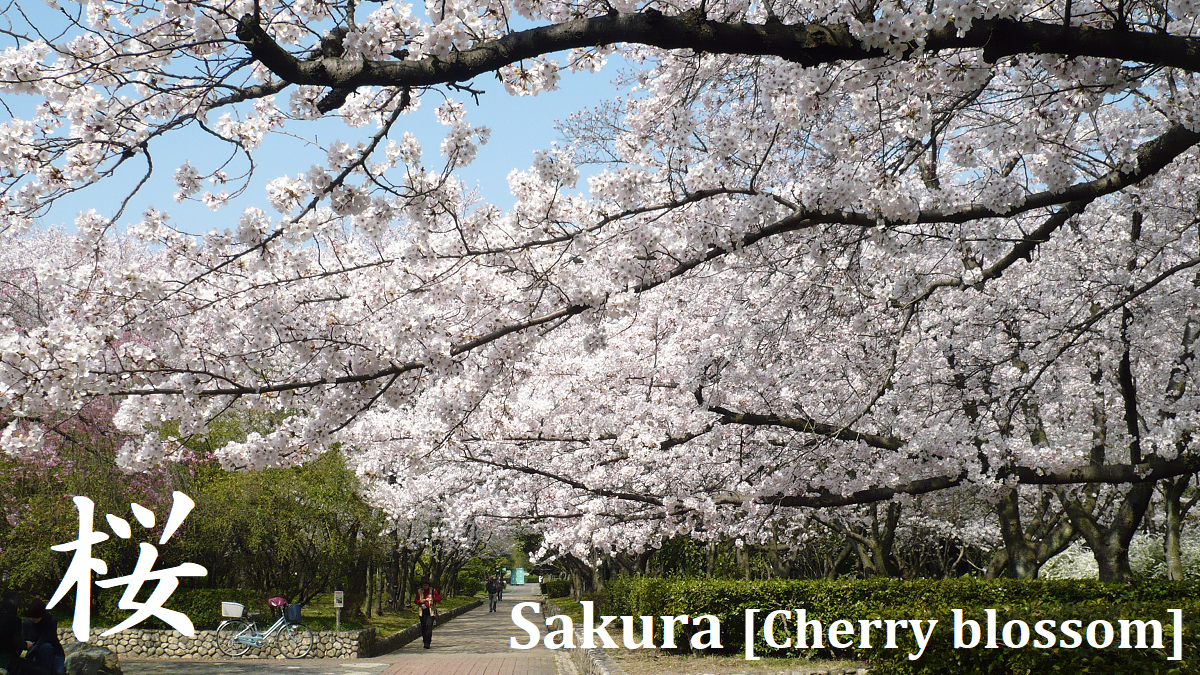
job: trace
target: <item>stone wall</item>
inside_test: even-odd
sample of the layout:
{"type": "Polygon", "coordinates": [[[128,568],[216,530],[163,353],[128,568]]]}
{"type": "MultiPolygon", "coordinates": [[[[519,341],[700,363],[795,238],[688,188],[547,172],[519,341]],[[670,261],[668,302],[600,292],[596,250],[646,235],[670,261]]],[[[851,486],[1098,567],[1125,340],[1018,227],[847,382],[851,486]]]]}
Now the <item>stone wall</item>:
{"type": "MultiPolygon", "coordinates": [[[[93,629],[88,643],[108,648],[120,658],[183,658],[216,659],[228,658],[217,649],[215,637],[216,631],[197,631],[191,639],[173,630],[145,630],[133,628],[107,637],[100,637],[103,629],[93,629]]],[[[354,659],[370,655],[375,643],[375,628],[370,628],[358,631],[314,631],[314,644],[309,658],[337,658],[354,659]]],[[[244,658],[283,658],[277,646],[273,643],[261,648],[252,648],[244,658]]],[[[59,627],[60,640],[65,645],[77,642],[70,628],[59,627]]],[[[260,625],[260,630],[266,629],[260,625]]]]}
{"type": "MultiPolygon", "coordinates": [[[[624,675],[624,671],[609,659],[603,647],[591,648],[584,648],[580,646],[583,641],[583,630],[581,626],[575,626],[574,635],[574,643],[578,646],[563,650],[580,675],[624,675]]],[[[566,613],[547,598],[544,602],[547,616],[566,613]]]]}

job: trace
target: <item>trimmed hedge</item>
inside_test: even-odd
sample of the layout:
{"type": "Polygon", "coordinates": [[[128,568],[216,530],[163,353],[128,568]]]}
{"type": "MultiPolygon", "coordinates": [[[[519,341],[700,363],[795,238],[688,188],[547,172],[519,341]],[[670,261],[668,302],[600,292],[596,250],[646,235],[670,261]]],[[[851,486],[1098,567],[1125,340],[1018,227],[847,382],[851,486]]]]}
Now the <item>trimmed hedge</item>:
{"type": "MultiPolygon", "coordinates": [[[[188,589],[180,588],[175,591],[165,604],[165,608],[182,612],[189,617],[197,630],[214,629],[224,619],[221,615],[221,601],[239,602],[244,605],[247,611],[266,611],[265,598],[262,593],[232,589],[188,589]]],[[[93,588],[91,623],[93,627],[111,627],[128,618],[133,611],[119,609],[117,605],[125,587],[112,589],[93,588]]],[[[70,625],[74,607],[73,596],[69,596],[54,609],[60,625],[70,625]]],[[[135,628],[154,629],[167,629],[171,627],[156,618],[151,618],[138,624],[135,628]]],[[[137,601],[145,601],[154,585],[149,583],[142,591],[137,601]]]]}
{"type": "MultiPolygon", "coordinates": [[[[1033,581],[956,579],[952,580],[839,580],[745,581],[635,578],[611,581],[606,588],[605,615],[716,615],[721,621],[721,642],[729,653],[744,649],[744,610],[758,607],[756,653],[761,656],[814,656],[869,661],[878,673],[909,675],[957,674],[1018,675],[1049,673],[1119,673],[1169,675],[1200,672],[1200,651],[1196,637],[1200,628],[1200,583],[1147,582],[1128,586],[1076,580],[1033,581]],[[984,608],[996,608],[999,628],[1010,619],[1023,619],[1031,626],[1039,619],[1080,619],[1085,627],[1093,620],[1104,619],[1117,626],[1117,619],[1157,619],[1164,624],[1164,650],[1096,649],[1086,645],[1076,649],[998,648],[953,649],[953,614],[955,607],[984,627],[984,608]],[[760,625],[768,611],[806,609],[809,620],[819,620],[825,628],[838,619],[852,620],[857,631],[857,619],[937,619],[939,623],[921,659],[909,662],[906,654],[917,651],[911,630],[898,630],[897,649],[881,649],[882,632],[873,631],[874,649],[860,649],[856,646],[843,650],[775,650],[765,644],[760,625]],[[1167,661],[1173,641],[1168,607],[1184,610],[1184,662],[1167,661]]],[[[661,622],[656,622],[656,643],[661,644],[661,622]]],[[[687,645],[687,639],[680,630],[676,644],[687,645]]],[[[788,629],[794,630],[794,614],[788,629]]]]}
{"type": "Polygon", "coordinates": [[[548,580],[541,583],[541,591],[544,596],[549,598],[556,597],[566,597],[571,595],[572,588],[570,580],[548,580]]]}
{"type": "MultiPolygon", "coordinates": [[[[1049,618],[1057,620],[1078,619],[1084,628],[1097,619],[1108,621],[1114,628],[1114,642],[1106,649],[1094,649],[1085,642],[1080,648],[1066,649],[1007,648],[987,649],[980,645],[972,649],[955,649],[953,645],[953,622],[949,605],[941,608],[913,608],[906,612],[908,618],[938,618],[939,623],[922,658],[916,662],[908,660],[907,654],[917,652],[910,630],[898,643],[900,648],[895,650],[856,650],[860,659],[870,661],[880,674],[922,675],[954,673],[977,673],[993,675],[1060,673],[1175,675],[1199,672],[1200,654],[1195,636],[1200,627],[1200,603],[1190,601],[1186,603],[1133,603],[1125,604],[1084,603],[1072,604],[1034,603],[1022,606],[999,606],[996,625],[998,629],[1013,619],[1024,620],[1031,629],[1036,621],[1049,618]],[[1120,649],[1119,619],[1158,619],[1163,625],[1163,649],[1120,649]],[[1173,629],[1167,608],[1182,609],[1184,614],[1183,661],[1168,661],[1173,645],[1173,629]]],[[[965,617],[974,620],[982,627],[986,624],[982,607],[964,611],[965,617]]],[[[887,613],[902,618],[894,608],[888,608],[887,613]]]]}

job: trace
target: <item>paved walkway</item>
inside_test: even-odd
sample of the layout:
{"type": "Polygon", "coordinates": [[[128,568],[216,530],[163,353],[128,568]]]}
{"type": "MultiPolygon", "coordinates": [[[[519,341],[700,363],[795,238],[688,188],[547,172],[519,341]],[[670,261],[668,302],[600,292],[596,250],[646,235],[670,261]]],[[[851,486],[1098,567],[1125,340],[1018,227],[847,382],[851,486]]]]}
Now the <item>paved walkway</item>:
{"type": "MultiPolygon", "coordinates": [[[[381,675],[556,675],[553,653],[540,645],[528,651],[510,649],[509,637],[517,637],[522,643],[528,639],[526,634],[511,621],[511,610],[515,603],[531,600],[537,591],[537,584],[527,584],[523,586],[509,586],[496,613],[490,613],[486,602],[479,607],[435,629],[430,650],[424,650],[420,638],[386,657],[395,663],[381,675]]],[[[527,612],[526,616],[538,621],[527,612]]]]}
{"type": "MultiPolygon", "coordinates": [[[[358,660],[322,659],[287,660],[277,659],[243,659],[223,661],[177,660],[121,660],[124,675],[557,675],[553,653],[540,645],[528,651],[512,650],[509,645],[510,636],[526,641],[527,635],[511,622],[511,609],[515,603],[529,600],[538,592],[536,583],[508,588],[497,612],[489,614],[487,603],[435,629],[431,649],[423,649],[420,638],[397,651],[377,658],[358,660]]],[[[526,616],[539,623],[538,617],[527,612],[526,616]]]]}
{"type": "Polygon", "coordinates": [[[127,660],[121,659],[120,664],[124,675],[357,675],[377,675],[392,664],[375,659],[365,660],[317,659],[290,660],[244,659],[233,661],[218,661],[177,659],[127,660]]]}

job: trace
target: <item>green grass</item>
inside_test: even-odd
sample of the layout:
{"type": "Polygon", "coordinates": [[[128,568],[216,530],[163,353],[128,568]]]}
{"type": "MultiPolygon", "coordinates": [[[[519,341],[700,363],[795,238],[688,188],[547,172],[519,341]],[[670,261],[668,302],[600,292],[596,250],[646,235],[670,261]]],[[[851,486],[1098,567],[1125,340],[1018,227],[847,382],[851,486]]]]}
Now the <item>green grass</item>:
{"type": "MultiPolygon", "coordinates": [[[[348,618],[348,613],[344,608],[341,624],[342,631],[352,631],[372,627],[376,628],[378,638],[386,637],[418,623],[419,617],[412,607],[406,606],[404,610],[397,612],[388,612],[381,616],[353,620],[348,618]]],[[[335,610],[333,606],[332,593],[317,595],[310,604],[304,606],[302,613],[302,621],[314,631],[323,630],[333,631],[335,627],[335,610]]],[[[472,595],[459,595],[446,598],[438,606],[439,610],[444,612],[470,603],[479,598],[479,593],[472,595]]]]}
{"type": "Polygon", "coordinates": [[[582,605],[577,601],[570,597],[549,598],[549,601],[559,608],[563,614],[569,616],[576,625],[581,624],[583,620],[582,611],[582,605]]]}

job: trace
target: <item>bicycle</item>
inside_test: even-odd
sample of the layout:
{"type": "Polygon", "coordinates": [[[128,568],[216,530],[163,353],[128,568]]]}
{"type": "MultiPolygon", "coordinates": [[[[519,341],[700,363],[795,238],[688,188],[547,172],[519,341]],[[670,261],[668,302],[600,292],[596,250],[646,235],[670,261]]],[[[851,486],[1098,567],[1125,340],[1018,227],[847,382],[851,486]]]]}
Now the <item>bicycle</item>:
{"type": "Polygon", "coordinates": [[[279,618],[263,632],[259,631],[257,622],[251,619],[260,613],[252,612],[246,614],[248,620],[241,618],[242,605],[235,603],[222,603],[223,614],[227,616],[236,612],[232,617],[225,620],[218,626],[216,636],[218,650],[230,657],[241,657],[253,647],[261,648],[270,643],[277,643],[281,653],[287,658],[297,659],[307,656],[311,650],[314,642],[312,631],[300,621],[300,604],[288,604],[281,598],[273,598],[269,601],[273,609],[284,609],[279,618]]]}

